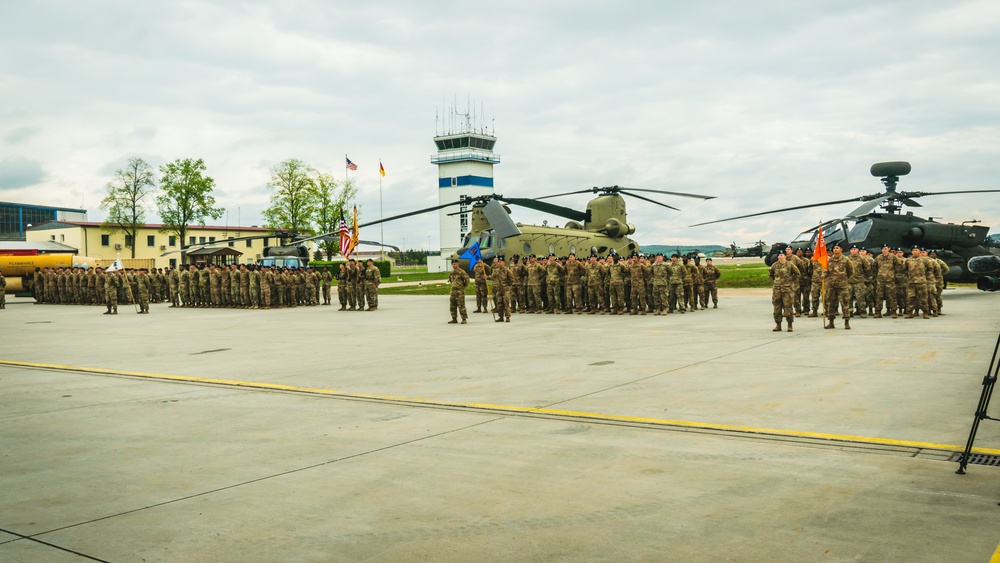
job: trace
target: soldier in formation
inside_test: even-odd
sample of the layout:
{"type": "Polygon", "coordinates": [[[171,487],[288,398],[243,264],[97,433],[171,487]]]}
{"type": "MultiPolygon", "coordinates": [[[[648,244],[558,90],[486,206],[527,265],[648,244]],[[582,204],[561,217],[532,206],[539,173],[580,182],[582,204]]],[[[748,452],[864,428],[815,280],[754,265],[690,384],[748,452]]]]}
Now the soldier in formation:
{"type": "Polygon", "coordinates": [[[779,254],[778,261],[769,268],[769,277],[772,282],[772,295],[773,317],[776,324],[773,330],[777,332],[781,331],[781,320],[783,315],[787,322],[787,332],[793,332],[794,306],[795,297],[798,293],[798,284],[800,272],[796,265],[789,259],[791,255],[779,254]]]}
{"type": "Polygon", "coordinates": [[[459,321],[457,319],[459,312],[461,315],[461,324],[466,324],[468,316],[465,303],[465,289],[471,279],[465,271],[460,268],[458,260],[452,260],[452,270],[449,275],[450,293],[450,309],[451,319],[448,324],[455,324],[459,321]]]}

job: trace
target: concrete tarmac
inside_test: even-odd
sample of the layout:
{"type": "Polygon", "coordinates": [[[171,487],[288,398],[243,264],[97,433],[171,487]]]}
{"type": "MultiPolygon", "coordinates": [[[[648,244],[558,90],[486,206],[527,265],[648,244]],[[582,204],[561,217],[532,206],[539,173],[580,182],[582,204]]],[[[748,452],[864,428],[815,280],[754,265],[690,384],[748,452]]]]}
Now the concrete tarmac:
{"type": "MultiPolygon", "coordinates": [[[[720,308],[668,316],[520,315],[496,324],[490,314],[470,314],[469,325],[448,325],[448,297],[383,296],[375,312],[341,312],[325,306],[274,310],[176,309],[154,304],[150,316],[121,305],[117,316],[102,315],[103,307],[34,305],[24,298],[9,299],[0,321],[0,561],[689,561],[987,561],[998,552],[999,468],[973,464],[962,477],[948,458],[965,445],[1000,328],[1000,296],[963,288],[946,291],[943,317],[928,319],[854,319],[851,330],[824,330],[820,319],[796,318],[793,333],[772,332],[770,290],[722,290],[720,308]]],[[[981,454],[1000,454],[1000,426],[984,420],[975,445],[981,454]]]]}

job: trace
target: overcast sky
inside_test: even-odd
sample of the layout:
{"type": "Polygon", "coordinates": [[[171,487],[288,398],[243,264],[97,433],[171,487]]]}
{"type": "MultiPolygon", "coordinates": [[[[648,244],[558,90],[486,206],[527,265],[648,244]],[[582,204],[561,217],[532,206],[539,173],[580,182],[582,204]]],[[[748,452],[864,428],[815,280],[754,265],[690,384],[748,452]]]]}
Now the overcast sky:
{"type": "MultiPolygon", "coordinates": [[[[105,218],[99,204],[112,173],[136,155],[156,166],[180,158],[203,158],[231,225],[261,225],[270,167],[291,157],[343,179],[345,153],[356,163],[363,220],[380,217],[378,159],[388,171],[381,188],[385,216],[437,204],[437,170],[430,162],[439,113],[469,107],[495,131],[501,163],[494,168],[496,192],[510,197],[530,197],[612,184],[714,195],[710,202],[662,195],[661,201],[682,209],[682,214],[636,200],[628,201],[640,244],[715,243],[788,240],[804,229],[855,208],[849,204],[688,229],[694,223],[760,211],[876,193],[884,189],[868,168],[878,161],[908,160],[913,168],[900,190],[1000,189],[1000,2],[898,1],[630,2],[626,1],[358,2],[295,0],[265,2],[37,1],[0,3],[0,201],[86,208],[92,221],[105,218]]],[[[975,218],[1000,230],[1000,194],[927,197],[916,213],[958,222],[975,218]]],[[[432,214],[386,224],[386,243],[438,248],[438,218],[432,214]]],[[[516,221],[564,223],[562,219],[515,208],[516,221]]],[[[580,194],[555,201],[582,210],[589,197],[580,194]]],[[[379,239],[375,227],[361,238],[379,239]]]]}

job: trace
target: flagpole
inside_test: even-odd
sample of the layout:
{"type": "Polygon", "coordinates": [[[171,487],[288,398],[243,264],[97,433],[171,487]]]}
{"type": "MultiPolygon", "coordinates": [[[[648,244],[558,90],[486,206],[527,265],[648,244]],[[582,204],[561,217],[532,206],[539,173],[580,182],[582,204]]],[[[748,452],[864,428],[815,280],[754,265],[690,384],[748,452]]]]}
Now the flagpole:
{"type": "MultiPolygon", "coordinates": [[[[384,216],[382,192],[382,166],[380,158],[379,161],[380,166],[379,171],[379,184],[380,206],[380,220],[382,220],[384,216]]],[[[384,221],[380,225],[380,257],[383,261],[385,259],[384,252],[384,221]]]]}

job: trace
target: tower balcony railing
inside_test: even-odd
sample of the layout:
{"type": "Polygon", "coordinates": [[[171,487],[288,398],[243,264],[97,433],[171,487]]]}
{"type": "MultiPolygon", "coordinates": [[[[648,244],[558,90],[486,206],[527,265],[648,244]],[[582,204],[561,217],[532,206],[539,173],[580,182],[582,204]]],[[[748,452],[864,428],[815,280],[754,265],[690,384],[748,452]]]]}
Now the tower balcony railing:
{"type": "Polygon", "coordinates": [[[431,163],[436,164],[460,161],[475,161],[491,163],[500,163],[500,155],[487,151],[472,149],[461,149],[459,150],[449,150],[443,151],[431,156],[431,163]]]}

